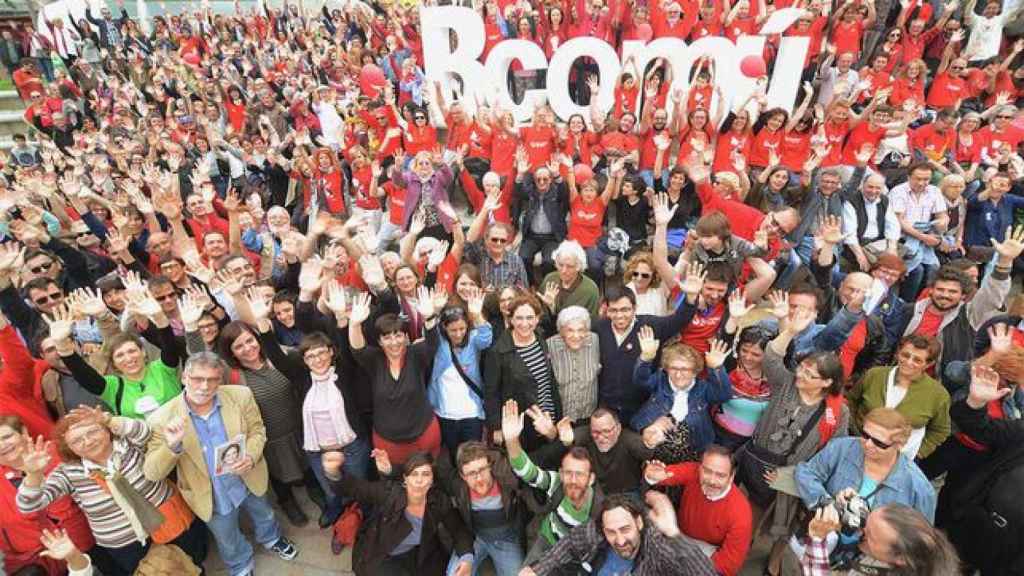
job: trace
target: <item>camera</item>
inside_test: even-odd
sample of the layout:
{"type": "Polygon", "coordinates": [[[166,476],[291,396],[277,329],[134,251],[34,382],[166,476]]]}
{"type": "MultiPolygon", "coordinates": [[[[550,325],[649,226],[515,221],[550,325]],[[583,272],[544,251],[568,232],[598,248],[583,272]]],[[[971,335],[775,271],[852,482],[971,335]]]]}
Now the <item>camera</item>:
{"type": "Polygon", "coordinates": [[[868,516],[871,511],[870,506],[864,498],[858,495],[851,495],[846,501],[845,506],[840,507],[840,502],[835,502],[834,505],[839,513],[841,526],[841,533],[851,535],[861,531],[864,527],[868,516]]]}

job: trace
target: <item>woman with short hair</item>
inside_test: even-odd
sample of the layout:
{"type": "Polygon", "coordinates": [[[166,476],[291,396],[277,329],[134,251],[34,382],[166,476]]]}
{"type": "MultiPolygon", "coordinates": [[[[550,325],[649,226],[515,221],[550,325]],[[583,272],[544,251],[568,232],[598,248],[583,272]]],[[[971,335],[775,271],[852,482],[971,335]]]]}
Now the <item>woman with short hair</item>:
{"type": "Polygon", "coordinates": [[[599,340],[597,334],[591,330],[591,318],[589,312],[581,306],[569,306],[560,312],[557,319],[558,333],[547,340],[548,352],[553,373],[558,386],[564,416],[576,424],[588,419],[597,407],[598,393],[598,377],[601,369],[599,340]]]}

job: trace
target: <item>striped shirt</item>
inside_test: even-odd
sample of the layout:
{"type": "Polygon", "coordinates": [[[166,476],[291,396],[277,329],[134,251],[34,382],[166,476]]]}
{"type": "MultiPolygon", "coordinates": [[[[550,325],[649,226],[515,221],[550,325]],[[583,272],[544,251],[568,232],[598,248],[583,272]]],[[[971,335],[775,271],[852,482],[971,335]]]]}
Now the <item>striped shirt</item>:
{"type": "Polygon", "coordinates": [[[515,251],[507,251],[500,262],[495,262],[487,253],[481,241],[466,245],[466,260],[478,266],[484,286],[492,286],[497,291],[510,286],[528,287],[526,271],[523,261],[515,251]]]}
{"type": "Polygon", "coordinates": [[[515,350],[526,366],[536,386],[537,403],[540,408],[554,419],[557,418],[554,399],[553,378],[550,364],[540,344],[540,339],[535,339],[532,343],[526,346],[515,346],[515,350]]]}
{"type": "MultiPolygon", "coordinates": [[[[593,488],[588,488],[582,507],[577,509],[568,498],[564,496],[558,506],[547,515],[542,521],[539,532],[550,544],[554,544],[565,536],[575,527],[585,523],[589,520],[594,497],[593,488]]],[[[533,463],[525,452],[521,451],[511,462],[514,473],[529,485],[543,491],[550,499],[561,485],[561,479],[559,471],[542,470],[533,463]]]]}
{"type": "Polygon", "coordinates": [[[589,417],[597,406],[598,394],[598,376],[601,368],[598,335],[592,332],[584,340],[580,349],[571,350],[559,334],[547,340],[552,371],[557,382],[562,402],[563,415],[575,421],[589,417]]]}
{"type": "MultiPolygon", "coordinates": [[[[23,514],[30,514],[44,509],[54,501],[69,494],[85,515],[98,545],[110,548],[120,548],[136,541],[136,536],[127,518],[110,494],[94,478],[98,471],[108,469],[108,464],[65,462],[56,467],[39,488],[30,487],[23,482],[19,487],[16,498],[17,507],[23,514]]],[[[114,436],[111,460],[128,483],[157,508],[172,496],[172,484],[167,480],[152,482],[144,477],[143,466],[150,429],[145,421],[120,417],[114,417],[124,434],[120,436],[114,436]]]]}

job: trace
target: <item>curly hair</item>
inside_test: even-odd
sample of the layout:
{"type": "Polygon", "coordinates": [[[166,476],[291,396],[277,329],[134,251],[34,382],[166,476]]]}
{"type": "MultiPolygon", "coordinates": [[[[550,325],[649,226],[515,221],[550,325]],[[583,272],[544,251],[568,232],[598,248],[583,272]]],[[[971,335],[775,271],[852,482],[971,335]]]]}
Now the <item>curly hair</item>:
{"type": "Polygon", "coordinates": [[[652,253],[647,251],[640,251],[635,253],[627,260],[623,274],[623,282],[628,283],[632,281],[637,269],[639,265],[644,264],[648,266],[652,272],[652,277],[649,285],[654,288],[660,285],[661,279],[655,266],[652,253]]]}

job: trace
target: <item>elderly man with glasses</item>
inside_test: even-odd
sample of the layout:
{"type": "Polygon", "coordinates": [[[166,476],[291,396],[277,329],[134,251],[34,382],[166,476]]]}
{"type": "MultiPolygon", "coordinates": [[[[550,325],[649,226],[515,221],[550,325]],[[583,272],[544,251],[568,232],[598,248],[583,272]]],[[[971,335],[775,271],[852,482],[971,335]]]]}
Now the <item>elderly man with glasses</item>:
{"type": "Polygon", "coordinates": [[[483,179],[485,191],[488,196],[473,221],[467,233],[466,256],[468,261],[478,266],[483,285],[498,290],[510,286],[527,287],[527,270],[522,259],[511,250],[515,234],[511,225],[502,221],[495,214],[501,211],[500,202],[500,179],[497,174],[490,172],[483,179]]]}
{"type": "MultiPolygon", "coordinates": [[[[519,250],[530,282],[534,283],[533,265],[534,257],[538,252],[542,254],[542,272],[547,274],[554,266],[553,253],[567,234],[565,215],[569,213],[569,195],[567,185],[562,179],[556,162],[552,162],[552,166],[542,166],[530,173],[530,163],[526,153],[522,152],[517,155],[515,185],[515,196],[519,197],[522,208],[522,239],[519,250]]],[[[586,263],[585,256],[580,271],[585,268],[586,263]]]]}

